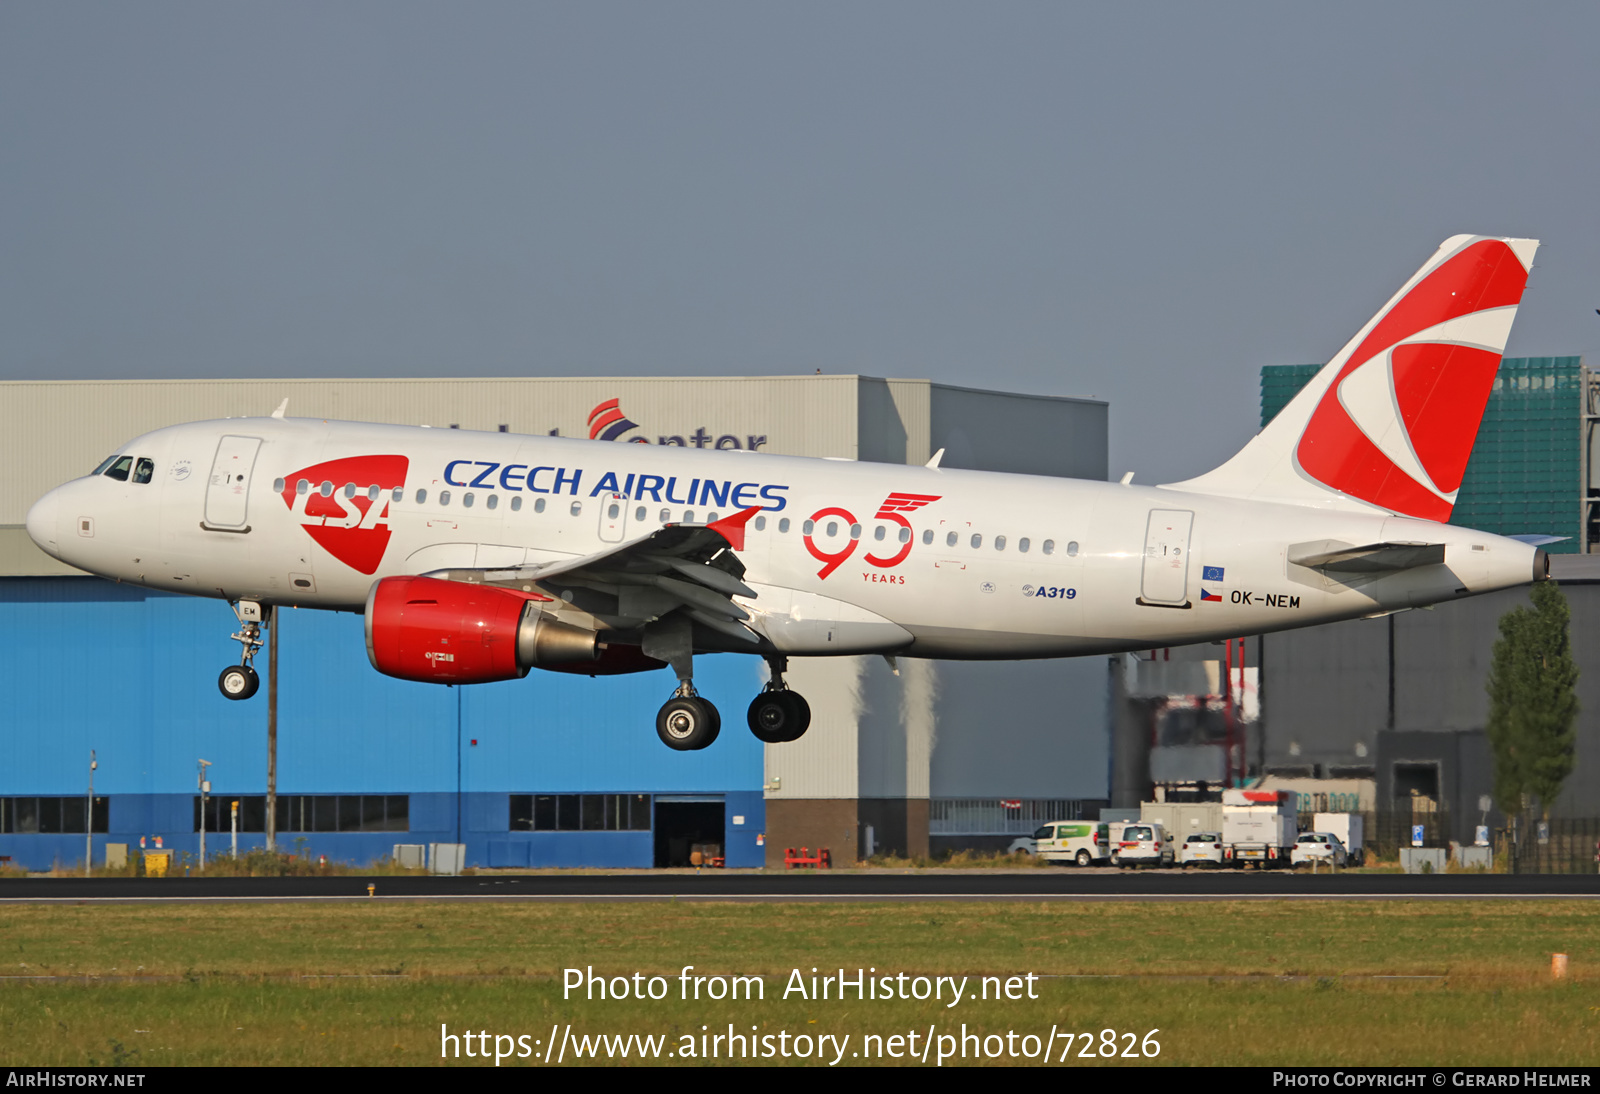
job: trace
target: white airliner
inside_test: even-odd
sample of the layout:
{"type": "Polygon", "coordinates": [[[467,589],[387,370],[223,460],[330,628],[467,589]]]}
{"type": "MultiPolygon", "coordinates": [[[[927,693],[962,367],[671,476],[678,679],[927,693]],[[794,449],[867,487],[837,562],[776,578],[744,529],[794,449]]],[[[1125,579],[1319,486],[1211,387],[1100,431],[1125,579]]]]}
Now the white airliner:
{"type": "Polygon", "coordinates": [[[242,663],[224,669],[218,684],[228,698],[249,699],[259,684],[251,663],[274,605],[364,611],[368,657],[380,673],[449,685],[516,679],[537,668],[601,675],[671,666],[680,682],[657,716],[658,735],[672,749],[702,749],[718,736],[720,715],[692,686],[694,654],[733,651],[765,657],[771,681],[749,706],[749,728],[765,743],[795,740],[808,728],[809,706],[783,682],[787,657],[874,654],[950,659],[1046,658],[1124,651],[1368,617],[1526,583],[1548,576],[1545,552],[1518,540],[1446,525],[1537,246],[1535,240],[1452,237],[1239,455],[1202,477],[1158,487],[943,469],[790,457],[449,430],[271,417],[180,424],[133,439],[92,473],[49,492],[28,513],[28,534],[53,557],[105,578],[230,601],[241,622],[242,663]]]}

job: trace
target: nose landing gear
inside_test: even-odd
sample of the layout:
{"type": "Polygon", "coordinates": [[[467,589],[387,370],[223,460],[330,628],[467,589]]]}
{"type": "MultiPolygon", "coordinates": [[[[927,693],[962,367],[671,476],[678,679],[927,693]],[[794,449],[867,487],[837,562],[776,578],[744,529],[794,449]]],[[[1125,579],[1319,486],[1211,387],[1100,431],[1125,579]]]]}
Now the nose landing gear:
{"type": "Polygon", "coordinates": [[[763,691],[750,703],[747,716],[749,727],[758,740],[769,744],[791,742],[800,738],[808,729],[811,716],[809,705],[799,693],[789,690],[782,677],[787,667],[786,657],[769,658],[771,677],[763,691]]]}
{"type": "Polygon", "coordinates": [[[231,700],[247,700],[259,690],[260,680],[251,663],[264,644],[261,635],[265,612],[260,604],[252,601],[242,601],[233,607],[241,626],[240,632],[229,636],[242,644],[241,663],[224,668],[218,679],[218,686],[223,696],[231,700]]]}

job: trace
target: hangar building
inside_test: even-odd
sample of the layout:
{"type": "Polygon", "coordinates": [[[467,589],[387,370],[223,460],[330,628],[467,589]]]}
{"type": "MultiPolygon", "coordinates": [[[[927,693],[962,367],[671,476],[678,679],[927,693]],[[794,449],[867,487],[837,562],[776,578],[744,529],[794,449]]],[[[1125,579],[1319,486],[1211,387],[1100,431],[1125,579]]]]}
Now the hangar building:
{"type": "MultiPolygon", "coordinates": [[[[898,675],[879,657],[795,660],[788,677],[815,711],[810,733],[792,745],[763,746],[742,728],[744,706],[761,686],[759,658],[704,657],[695,684],[723,710],[725,732],[703,753],[671,753],[653,734],[654,712],[673,685],[668,671],[597,679],[536,671],[523,681],[449,688],[386,679],[368,666],[359,615],[281,611],[277,826],[281,845],[346,861],[371,861],[398,843],[464,842],[468,865],[680,865],[694,844],[721,844],[731,867],[780,862],[785,846],[829,847],[840,860],[875,851],[922,853],[1031,823],[1032,816],[1091,814],[1108,795],[1107,677],[1104,659],[1016,663],[898,662],[898,675]]],[[[0,677],[8,699],[0,750],[0,856],[34,869],[82,861],[86,834],[102,857],[104,844],[152,841],[189,853],[198,849],[200,760],[209,761],[208,850],[228,844],[231,801],[241,802],[241,851],[264,841],[267,693],[237,704],[219,696],[215,675],[238,657],[233,614],[220,602],[122,586],[83,575],[36,550],[22,526],[31,502],[143,432],[183,421],[268,414],[285,398],[291,415],[915,464],[944,449],[942,466],[1098,479],[1107,477],[1107,405],[1091,400],[1029,396],[851,375],[731,378],[72,381],[0,383],[0,446],[8,472],[0,482],[0,677]],[[91,749],[98,763],[88,807],[91,749]]]]}

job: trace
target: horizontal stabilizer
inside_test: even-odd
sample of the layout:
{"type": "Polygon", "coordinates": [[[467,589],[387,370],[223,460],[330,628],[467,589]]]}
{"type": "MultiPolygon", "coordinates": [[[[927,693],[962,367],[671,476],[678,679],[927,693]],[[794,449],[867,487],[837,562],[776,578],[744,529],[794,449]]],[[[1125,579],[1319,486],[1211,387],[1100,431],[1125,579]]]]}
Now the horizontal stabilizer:
{"type": "Polygon", "coordinates": [[[1391,572],[1442,564],[1445,558],[1445,545],[1413,542],[1390,542],[1351,547],[1336,541],[1324,540],[1290,545],[1288,556],[1291,563],[1325,572],[1359,574],[1391,572]]]}

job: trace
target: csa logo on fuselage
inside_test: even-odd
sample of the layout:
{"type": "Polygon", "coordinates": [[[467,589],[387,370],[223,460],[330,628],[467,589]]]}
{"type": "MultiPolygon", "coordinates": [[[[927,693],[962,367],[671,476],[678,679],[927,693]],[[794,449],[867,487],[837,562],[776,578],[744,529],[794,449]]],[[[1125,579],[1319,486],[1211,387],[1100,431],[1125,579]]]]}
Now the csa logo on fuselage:
{"type": "Polygon", "coordinates": [[[373,574],[379,568],[391,536],[389,510],[394,490],[403,487],[410,460],[404,455],[369,455],[334,460],[307,467],[286,477],[281,496],[296,521],[301,524],[314,541],[339,560],[362,574],[373,574]]]}

